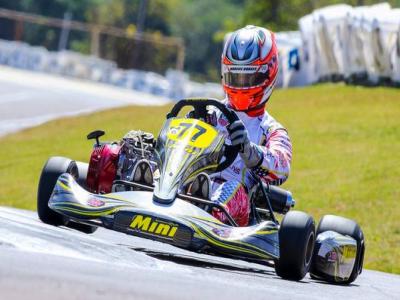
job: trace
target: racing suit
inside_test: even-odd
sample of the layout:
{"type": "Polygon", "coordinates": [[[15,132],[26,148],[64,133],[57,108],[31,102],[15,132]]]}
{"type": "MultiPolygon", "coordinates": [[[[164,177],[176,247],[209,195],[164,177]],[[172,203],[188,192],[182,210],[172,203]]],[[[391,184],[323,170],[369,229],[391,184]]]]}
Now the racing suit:
{"type": "MultiPolygon", "coordinates": [[[[252,117],[243,112],[236,112],[239,118],[247,130],[248,138],[252,145],[253,151],[239,155],[233,163],[226,169],[221,172],[217,173],[211,175],[211,200],[219,202],[224,205],[227,211],[240,226],[247,226],[249,221],[250,204],[248,192],[256,183],[256,177],[260,177],[264,182],[275,185],[280,185],[287,179],[289,174],[292,155],[292,148],[290,139],[285,128],[266,112],[262,116],[252,117]],[[254,156],[256,157],[245,157],[245,155],[254,156]]],[[[228,122],[223,115],[213,112],[210,116],[210,123],[215,126],[225,137],[228,144],[230,143],[230,136],[227,129],[228,122]]],[[[211,213],[222,222],[226,222],[226,216],[220,210],[215,210],[211,213]]]]}

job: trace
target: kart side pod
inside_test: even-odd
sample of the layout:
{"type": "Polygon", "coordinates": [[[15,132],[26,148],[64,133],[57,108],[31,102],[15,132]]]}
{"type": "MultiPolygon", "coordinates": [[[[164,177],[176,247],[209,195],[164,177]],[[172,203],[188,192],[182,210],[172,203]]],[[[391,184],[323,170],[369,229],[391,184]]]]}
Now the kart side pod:
{"type": "Polygon", "coordinates": [[[316,231],[317,237],[314,249],[313,261],[311,266],[310,273],[312,278],[339,284],[349,284],[355,280],[362,271],[365,247],[364,235],[360,227],[355,221],[338,216],[330,215],[326,215],[321,220],[316,231]]]}

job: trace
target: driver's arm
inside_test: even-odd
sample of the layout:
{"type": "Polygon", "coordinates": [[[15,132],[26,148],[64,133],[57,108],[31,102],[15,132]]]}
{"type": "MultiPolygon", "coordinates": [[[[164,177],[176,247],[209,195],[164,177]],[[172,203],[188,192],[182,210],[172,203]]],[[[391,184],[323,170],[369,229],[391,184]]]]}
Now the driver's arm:
{"type": "Polygon", "coordinates": [[[261,145],[257,145],[249,140],[247,130],[241,121],[236,121],[229,128],[232,144],[241,146],[240,156],[248,168],[252,169],[253,172],[267,182],[276,185],[282,184],[289,176],[292,153],[292,148],[290,139],[286,130],[279,127],[268,132],[265,142],[261,145]]]}
{"type": "Polygon", "coordinates": [[[252,168],[253,172],[267,182],[276,185],[280,185],[288,178],[290,171],[290,167],[292,155],[292,147],[290,139],[286,130],[284,129],[277,129],[270,134],[264,146],[260,146],[256,145],[257,148],[261,153],[262,158],[258,165],[252,168]]]}

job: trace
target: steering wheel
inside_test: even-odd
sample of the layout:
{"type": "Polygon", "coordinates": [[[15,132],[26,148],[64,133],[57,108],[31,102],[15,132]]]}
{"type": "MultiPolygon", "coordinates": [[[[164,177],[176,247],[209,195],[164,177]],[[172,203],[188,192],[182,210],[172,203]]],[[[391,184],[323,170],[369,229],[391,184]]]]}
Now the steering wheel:
{"type": "MultiPolygon", "coordinates": [[[[209,98],[196,98],[194,99],[183,99],[176,103],[169,113],[167,115],[167,119],[169,119],[177,116],[183,107],[190,106],[194,108],[194,118],[196,119],[205,118],[207,114],[207,106],[212,106],[218,109],[225,116],[228,121],[228,129],[231,124],[239,119],[235,112],[227,107],[217,99],[209,98]]],[[[222,155],[226,158],[220,163],[219,163],[216,169],[216,172],[220,172],[228,167],[233,163],[237,156],[240,150],[240,146],[236,146],[224,144],[224,154],[222,155]]]]}

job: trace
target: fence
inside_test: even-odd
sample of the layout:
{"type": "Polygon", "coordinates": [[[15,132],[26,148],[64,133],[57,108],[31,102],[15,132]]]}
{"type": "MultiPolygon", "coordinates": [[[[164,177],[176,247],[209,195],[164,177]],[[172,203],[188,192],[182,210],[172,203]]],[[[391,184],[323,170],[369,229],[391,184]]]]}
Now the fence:
{"type": "MultiPolygon", "coordinates": [[[[182,71],[184,63],[185,47],[181,38],[163,36],[159,34],[137,33],[127,30],[110,26],[104,26],[74,21],[67,17],[64,20],[4,9],[0,9],[0,18],[12,21],[11,33],[8,29],[8,35],[16,41],[0,40],[0,64],[6,65],[18,68],[55,74],[110,84],[124,88],[133,89],[157,95],[161,95],[176,99],[184,97],[203,96],[222,97],[222,88],[217,84],[209,83],[201,84],[190,81],[189,76],[182,71]],[[63,49],[68,45],[66,32],[75,30],[89,35],[91,56],[69,50],[49,51],[45,46],[33,46],[28,43],[24,42],[24,32],[30,29],[31,25],[26,28],[25,24],[34,24],[47,34],[51,28],[59,29],[56,36],[58,48],[63,49]],[[157,56],[157,62],[151,65],[153,56],[149,55],[158,49],[160,46],[164,57],[157,56]],[[143,65],[147,61],[151,61],[148,65],[143,65]],[[145,71],[140,69],[149,69],[152,71],[145,71]],[[159,74],[165,72],[165,77],[159,74]]],[[[0,31],[0,36],[7,30],[3,27],[0,31]]]]}
{"type": "Polygon", "coordinates": [[[107,58],[114,56],[106,53],[107,49],[102,48],[105,39],[113,39],[113,45],[107,50],[111,51],[120,45],[126,48],[127,43],[136,47],[130,54],[132,57],[136,57],[135,62],[139,62],[143,60],[135,52],[137,47],[139,50],[141,44],[146,44],[147,47],[160,47],[164,53],[166,48],[175,54],[175,68],[178,70],[183,70],[184,63],[185,49],[182,38],[172,37],[168,37],[158,34],[140,33],[124,29],[111,26],[106,26],[95,24],[91,24],[70,20],[68,17],[64,19],[51,18],[33,14],[15,11],[0,8],[0,18],[11,20],[14,22],[14,34],[13,39],[22,41],[24,30],[24,24],[35,24],[44,27],[56,28],[60,29],[59,45],[66,44],[65,38],[68,36],[63,33],[73,30],[86,33],[90,35],[90,51],[93,56],[107,58]]]}

